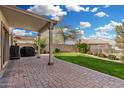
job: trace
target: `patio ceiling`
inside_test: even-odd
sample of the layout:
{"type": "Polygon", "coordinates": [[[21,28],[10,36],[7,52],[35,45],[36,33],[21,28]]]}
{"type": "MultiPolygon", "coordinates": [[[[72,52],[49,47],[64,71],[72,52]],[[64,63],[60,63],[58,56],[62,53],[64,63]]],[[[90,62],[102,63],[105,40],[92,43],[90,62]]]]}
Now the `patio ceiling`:
{"type": "Polygon", "coordinates": [[[9,24],[10,27],[22,28],[28,30],[36,31],[37,32],[41,32],[49,26],[51,22],[54,22],[55,24],[55,21],[48,19],[36,14],[29,12],[28,11],[17,8],[14,6],[0,6],[0,8],[2,11],[9,24]]]}

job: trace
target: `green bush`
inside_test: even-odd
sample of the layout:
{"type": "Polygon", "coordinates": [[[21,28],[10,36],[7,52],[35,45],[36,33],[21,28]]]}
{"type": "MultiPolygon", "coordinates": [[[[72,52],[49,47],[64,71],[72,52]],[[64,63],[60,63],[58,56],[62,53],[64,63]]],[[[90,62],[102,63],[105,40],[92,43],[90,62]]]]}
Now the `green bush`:
{"type": "Polygon", "coordinates": [[[34,48],[38,51],[38,46],[40,46],[40,53],[44,53],[44,50],[47,45],[47,43],[45,39],[37,38],[39,39],[34,40],[34,45],[33,43],[34,48]]]}
{"type": "Polygon", "coordinates": [[[79,52],[83,53],[87,53],[90,49],[90,46],[87,44],[79,44],[75,45],[77,46],[79,52]]]}
{"type": "Polygon", "coordinates": [[[60,51],[60,49],[56,48],[54,52],[57,53],[61,52],[60,51]]]}
{"type": "Polygon", "coordinates": [[[108,58],[114,60],[116,60],[116,56],[114,55],[109,55],[108,58]]]}

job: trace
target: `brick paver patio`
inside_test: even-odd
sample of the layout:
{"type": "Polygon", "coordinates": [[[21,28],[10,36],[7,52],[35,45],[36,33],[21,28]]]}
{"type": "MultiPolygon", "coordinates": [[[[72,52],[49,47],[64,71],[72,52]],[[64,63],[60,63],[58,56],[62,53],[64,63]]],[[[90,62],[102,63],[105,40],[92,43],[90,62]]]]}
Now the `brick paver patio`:
{"type": "Polygon", "coordinates": [[[91,87],[89,88],[95,87],[99,88],[102,87],[106,88],[115,87],[124,87],[124,80],[119,79],[102,73],[88,69],[84,67],[81,67],[77,65],[70,63],[65,62],[54,58],[54,65],[52,66],[48,66],[47,64],[48,60],[48,56],[46,55],[42,55],[40,59],[35,58],[37,57],[32,57],[22,58],[19,60],[12,60],[10,61],[6,70],[3,76],[0,80],[0,87],[18,87],[20,88],[25,87],[29,88],[29,87],[52,88],[56,88],[54,87],[64,88],[62,87],[68,88],[73,87],[71,88],[80,87],[84,87],[86,88],[91,87]]]}

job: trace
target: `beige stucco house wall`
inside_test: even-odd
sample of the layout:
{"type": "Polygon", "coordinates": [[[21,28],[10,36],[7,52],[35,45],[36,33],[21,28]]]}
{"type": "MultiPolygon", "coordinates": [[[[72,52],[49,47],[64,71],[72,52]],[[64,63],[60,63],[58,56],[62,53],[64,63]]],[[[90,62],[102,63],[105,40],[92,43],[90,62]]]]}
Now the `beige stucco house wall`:
{"type": "Polygon", "coordinates": [[[95,53],[93,54],[102,53],[109,50],[111,47],[112,46],[107,43],[102,44],[98,43],[99,44],[89,44],[90,46],[90,52],[95,53]]]}
{"type": "MultiPolygon", "coordinates": [[[[6,62],[7,60],[8,62],[9,56],[9,42],[8,44],[9,40],[8,42],[9,38],[10,37],[7,37],[4,32],[3,28],[5,28],[9,36],[9,26],[7,21],[5,17],[4,16],[4,15],[0,9],[0,70],[6,65],[4,64],[3,63],[3,57],[6,57],[4,58],[6,62]],[[4,53],[6,56],[3,55],[3,51],[4,53]],[[2,49],[6,49],[6,51],[5,51],[2,49]],[[5,36],[8,38],[4,39],[6,37],[5,36]],[[7,46],[4,46],[5,45],[7,46]]],[[[4,63],[6,63],[5,61],[4,63]]]]}
{"type": "Polygon", "coordinates": [[[97,54],[102,53],[109,50],[112,46],[108,43],[110,42],[100,39],[85,39],[80,42],[83,43],[90,45],[90,52],[94,54],[97,54]]]}

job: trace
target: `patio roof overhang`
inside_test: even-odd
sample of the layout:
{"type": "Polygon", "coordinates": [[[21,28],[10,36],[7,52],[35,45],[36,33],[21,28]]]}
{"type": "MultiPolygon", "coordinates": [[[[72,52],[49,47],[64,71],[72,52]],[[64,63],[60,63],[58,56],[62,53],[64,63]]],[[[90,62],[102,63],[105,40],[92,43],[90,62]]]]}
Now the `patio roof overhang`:
{"type": "Polygon", "coordinates": [[[56,21],[52,20],[49,19],[39,15],[29,12],[25,10],[20,9],[14,6],[0,6],[0,10],[2,11],[4,15],[7,20],[10,27],[22,28],[28,30],[36,31],[37,32],[41,32],[45,29],[49,27],[50,23],[56,23],[56,21]]]}
{"type": "MultiPolygon", "coordinates": [[[[40,37],[41,33],[45,31],[46,31],[47,28],[49,28],[49,60],[48,65],[52,65],[53,64],[52,61],[52,38],[53,40],[52,35],[53,26],[57,23],[57,21],[51,20],[42,16],[29,12],[25,10],[20,9],[14,6],[10,6],[6,5],[8,6],[0,6],[0,10],[1,10],[8,23],[9,27],[22,28],[27,30],[31,30],[34,31],[39,32],[38,37],[39,39],[40,37]]],[[[38,44],[38,59],[40,56],[40,47],[38,44]]]]}

